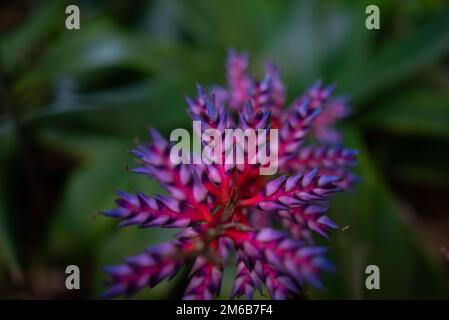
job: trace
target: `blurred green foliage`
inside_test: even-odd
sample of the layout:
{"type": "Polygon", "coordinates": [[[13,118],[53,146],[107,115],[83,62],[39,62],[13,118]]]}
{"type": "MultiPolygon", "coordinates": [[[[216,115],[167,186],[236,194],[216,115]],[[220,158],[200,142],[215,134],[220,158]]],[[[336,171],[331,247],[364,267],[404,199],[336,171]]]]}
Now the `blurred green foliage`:
{"type": "MultiPolygon", "coordinates": [[[[113,206],[114,188],[130,191],[161,192],[153,181],[130,174],[123,167],[132,162],[126,152],[136,136],[145,141],[147,126],[154,126],[166,134],[176,127],[189,127],[183,96],[194,92],[196,81],[205,85],[224,83],[224,65],[227,49],[231,47],[250,52],[253,73],[261,75],[262,62],[268,58],[279,64],[292,99],[318,78],[338,84],[338,93],[350,94],[353,113],[342,125],[346,145],[361,150],[359,172],[364,180],[352,193],[336,197],[331,215],[341,225],[351,225],[347,231],[335,234],[329,246],[338,271],[325,277],[326,291],[309,293],[311,298],[448,298],[447,271],[442,269],[442,257],[421,224],[434,222],[449,234],[447,197],[436,197],[449,191],[449,7],[445,1],[432,0],[388,1],[267,1],[187,1],[165,0],[141,1],[69,1],[81,8],[81,30],[66,30],[64,26],[66,1],[23,1],[29,10],[0,36],[2,106],[0,118],[0,295],[7,297],[96,297],[101,290],[104,279],[100,268],[170,237],[171,231],[132,228],[118,232],[114,222],[95,213],[113,206]],[[63,281],[52,290],[35,286],[37,269],[63,271],[67,264],[81,265],[83,291],[74,293],[62,290],[63,281]],[[381,291],[364,290],[365,265],[377,264],[381,271],[381,291]],[[365,27],[365,6],[376,3],[381,9],[381,31],[368,31],[365,27]],[[442,218],[431,213],[446,212],[442,218]]],[[[178,294],[176,284],[183,281],[182,274],[170,282],[137,296],[141,298],[162,298],[178,294]]],[[[229,293],[229,281],[224,281],[223,298],[229,293]]],[[[226,272],[225,279],[233,279],[231,270],[226,272]]],[[[49,270],[42,279],[53,279],[49,270]]]]}

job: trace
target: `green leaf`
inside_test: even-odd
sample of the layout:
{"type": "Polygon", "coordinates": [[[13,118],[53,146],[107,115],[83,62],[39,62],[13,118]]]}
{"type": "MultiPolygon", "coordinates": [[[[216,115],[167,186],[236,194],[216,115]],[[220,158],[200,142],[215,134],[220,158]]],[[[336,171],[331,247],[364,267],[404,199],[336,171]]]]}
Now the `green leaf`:
{"type": "Polygon", "coordinates": [[[159,189],[155,183],[147,178],[141,176],[137,176],[126,171],[124,165],[132,159],[126,151],[132,146],[132,142],[115,139],[90,136],[58,135],[46,133],[42,140],[57,145],[78,157],[80,161],[80,165],[70,176],[50,229],[48,244],[49,250],[57,255],[66,255],[78,257],[86,254],[86,250],[92,251],[111,231],[110,226],[115,223],[110,219],[99,215],[99,211],[113,208],[116,197],[114,190],[134,191],[138,190],[152,194],[159,189]]]}
{"type": "MultiPolygon", "coordinates": [[[[159,40],[151,39],[147,35],[125,32],[106,19],[101,19],[97,21],[85,23],[81,29],[74,32],[63,29],[60,33],[57,41],[50,42],[30,70],[16,81],[13,88],[14,94],[18,97],[20,104],[27,107],[38,106],[40,101],[48,100],[54,90],[58,89],[64,79],[71,79],[76,86],[76,92],[88,87],[92,93],[99,78],[103,77],[104,81],[113,81],[111,74],[115,76],[119,70],[136,74],[140,77],[149,77],[158,72],[171,75],[179,71],[180,59],[181,55],[187,61],[193,58],[186,49],[176,43],[169,43],[159,40]]],[[[192,64],[185,63],[192,68],[192,64]]],[[[190,77],[193,73],[187,73],[190,77]]]]}
{"type": "Polygon", "coordinates": [[[349,229],[337,236],[336,242],[330,244],[336,256],[337,266],[337,273],[326,278],[327,293],[321,293],[322,296],[334,298],[346,297],[359,299],[364,298],[376,299],[439,298],[447,298],[449,294],[448,285],[440,265],[428,246],[418,233],[414,226],[410,225],[405,218],[401,208],[391,192],[386,185],[371,159],[369,152],[360,136],[356,130],[348,128],[346,136],[349,146],[360,150],[359,163],[360,172],[363,180],[352,194],[347,194],[336,197],[332,217],[342,226],[350,225],[349,229]],[[377,265],[380,269],[380,290],[366,290],[365,285],[365,268],[370,264],[377,265]]]}
{"type": "Polygon", "coordinates": [[[254,49],[258,48],[272,35],[275,30],[273,26],[282,21],[283,12],[281,9],[286,6],[290,8],[290,1],[286,3],[279,3],[275,2],[251,0],[242,2],[243,1],[227,1],[225,6],[223,3],[214,1],[191,1],[180,5],[180,15],[179,22],[184,30],[201,46],[207,48],[214,48],[220,50],[225,50],[231,46],[241,49],[254,51],[254,49]]]}
{"type": "Polygon", "coordinates": [[[29,16],[26,21],[17,28],[6,34],[0,38],[0,51],[5,68],[10,71],[20,62],[25,62],[24,59],[29,53],[32,46],[36,45],[45,38],[46,38],[53,28],[60,22],[59,28],[63,28],[64,9],[62,1],[42,4],[31,8],[29,16]]]}
{"type": "Polygon", "coordinates": [[[0,134],[0,271],[4,266],[13,279],[17,280],[21,278],[22,274],[16,252],[16,246],[15,241],[12,235],[10,220],[13,215],[8,214],[10,209],[7,205],[8,201],[8,187],[9,185],[7,177],[8,175],[6,171],[10,169],[8,163],[10,154],[13,152],[15,145],[14,140],[9,132],[0,134]]]}
{"type": "Polygon", "coordinates": [[[77,94],[70,103],[61,103],[57,102],[24,114],[21,120],[24,125],[65,131],[69,129],[84,133],[109,133],[118,134],[124,137],[133,137],[146,135],[145,129],[149,126],[156,126],[166,133],[171,129],[177,127],[185,127],[189,125],[189,121],[184,100],[182,94],[173,94],[173,92],[182,92],[181,85],[175,81],[163,79],[158,79],[153,81],[108,91],[86,94],[77,94]]]}
{"type": "Polygon", "coordinates": [[[72,32],[69,30],[61,31],[60,37],[58,41],[52,43],[36,66],[17,84],[16,90],[22,91],[33,87],[40,83],[40,84],[55,80],[60,76],[79,75],[88,72],[93,72],[100,69],[115,66],[125,66],[139,68],[143,68],[143,70],[149,70],[153,64],[152,59],[143,59],[141,45],[132,36],[127,36],[121,31],[108,21],[100,21],[93,24],[83,26],[83,28],[76,32],[72,32]]]}
{"type": "Polygon", "coordinates": [[[446,138],[441,139],[418,136],[392,135],[388,135],[388,139],[381,139],[372,144],[371,148],[376,161],[383,169],[386,175],[395,185],[399,189],[405,187],[406,189],[413,188],[425,189],[429,192],[436,189],[449,187],[449,169],[447,165],[449,162],[449,140],[446,138]]]}
{"type": "Polygon", "coordinates": [[[449,51],[449,26],[447,19],[449,13],[449,9],[445,8],[440,12],[417,29],[416,31],[412,30],[403,38],[395,38],[383,45],[378,51],[373,53],[369,61],[365,64],[365,68],[361,68],[338,86],[343,89],[341,90],[350,92],[355,101],[360,102],[372,97],[381,92],[417,75],[431,66],[442,60],[449,51]]]}
{"type": "Polygon", "coordinates": [[[442,138],[449,139],[449,96],[447,93],[423,88],[416,88],[412,87],[406,92],[399,93],[382,102],[363,113],[359,120],[361,125],[368,129],[383,130],[398,134],[417,136],[442,138]]]}

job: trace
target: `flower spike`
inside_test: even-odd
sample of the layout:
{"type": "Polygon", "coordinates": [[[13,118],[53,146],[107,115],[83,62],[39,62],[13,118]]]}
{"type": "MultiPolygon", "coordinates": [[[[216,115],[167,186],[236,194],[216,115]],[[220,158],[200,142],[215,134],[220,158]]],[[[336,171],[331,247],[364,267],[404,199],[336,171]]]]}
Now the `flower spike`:
{"type": "MultiPolygon", "coordinates": [[[[278,129],[278,143],[270,138],[263,143],[230,146],[199,155],[193,152],[187,156],[194,161],[177,163],[170,160],[171,144],[154,129],[150,130],[151,142],[138,145],[129,151],[137,160],[138,166],[131,170],[154,180],[162,186],[167,194],[150,196],[142,193],[117,192],[116,207],[102,212],[106,216],[120,220],[119,226],[137,226],[141,228],[173,228],[180,229],[171,241],[150,247],[143,253],[124,259],[123,263],[105,268],[108,280],[103,297],[130,296],[145,288],[152,288],[162,281],[172,279],[182,268],[189,269],[182,298],[188,300],[219,298],[226,265],[234,262],[236,269],[230,298],[244,297],[252,299],[264,294],[273,299],[291,299],[302,295],[309,286],[323,288],[321,273],[333,271],[333,266],[326,258],[327,248],[314,244],[315,237],[330,238],[339,225],[331,218],[330,199],[332,194],[352,187],[360,178],[350,171],[357,163],[357,151],[334,143],[341,143],[341,136],[333,126],[335,122],[349,114],[346,98],[332,96],[335,87],[318,81],[287,108],[285,87],[281,81],[279,68],[271,63],[266,64],[264,77],[260,80],[249,76],[249,56],[230,49],[226,65],[228,88],[214,86],[209,90],[198,85],[196,97],[185,97],[189,116],[202,125],[195,129],[201,138],[207,129],[215,129],[217,142],[233,141],[237,137],[227,136],[227,129],[256,132],[265,132],[272,129],[278,129]],[[252,161],[262,147],[277,145],[279,172],[274,175],[261,175],[262,164],[252,161]],[[242,164],[232,161],[239,151],[245,156],[242,164]],[[205,159],[218,161],[201,162],[205,159]]],[[[204,148],[209,142],[202,141],[204,148]]]]}

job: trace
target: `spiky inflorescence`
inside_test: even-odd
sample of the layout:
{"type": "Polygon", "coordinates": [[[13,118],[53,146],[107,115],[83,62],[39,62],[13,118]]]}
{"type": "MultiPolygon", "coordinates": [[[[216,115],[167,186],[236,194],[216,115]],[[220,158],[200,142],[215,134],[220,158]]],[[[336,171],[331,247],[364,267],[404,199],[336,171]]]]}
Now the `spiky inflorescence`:
{"type": "Polygon", "coordinates": [[[171,144],[155,131],[151,129],[152,143],[138,146],[131,151],[139,160],[140,166],[132,170],[156,180],[165,188],[169,195],[149,197],[141,193],[133,194],[118,192],[117,207],[103,214],[122,220],[120,226],[136,225],[144,227],[184,228],[172,241],[151,247],[142,254],[126,259],[124,264],[108,267],[109,285],[104,296],[131,295],[145,287],[153,287],[163,280],[172,278],[182,267],[193,263],[184,296],[185,299],[211,299],[219,295],[223,271],[230,251],[235,258],[237,268],[231,296],[253,298],[256,289],[262,294],[264,286],[272,299],[294,298],[308,284],[321,288],[319,277],[321,272],[333,269],[324,256],[326,249],[314,245],[312,235],[316,233],[328,239],[330,230],[339,228],[325,213],[328,209],[327,201],[330,194],[351,187],[356,177],[347,169],[355,164],[356,151],[338,146],[329,146],[329,142],[340,138],[330,124],[348,113],[344,100],[331,98],[333,86],[324,86],[318,82],[297,99],[290,108],[285,108],[285,90],[279,76],[278,68],[271,63],[266,65],[266,74],[262,81],[256,81],[248,74],[248,56],[231,51],[227,65],[228,89],[215,87],[208,96],[199,85],[196,99],[186,98],[189,114],[193,120],[201,121],[202,129],[217,128],[225,139],[224,130],[228,128],[278,128],[280,134],[279,149],[279,170],[284,175],[274,178],[260,175],[258,164],[217,164],[203,165],[175,164],[169,160],[171,144]],[[327,143],[321,146],[306,145],[309,141],[307,133],[315,134],[311,139],[327,143]],[[274,226],[282,226],[285,231],[277,230],[274,226]]]}

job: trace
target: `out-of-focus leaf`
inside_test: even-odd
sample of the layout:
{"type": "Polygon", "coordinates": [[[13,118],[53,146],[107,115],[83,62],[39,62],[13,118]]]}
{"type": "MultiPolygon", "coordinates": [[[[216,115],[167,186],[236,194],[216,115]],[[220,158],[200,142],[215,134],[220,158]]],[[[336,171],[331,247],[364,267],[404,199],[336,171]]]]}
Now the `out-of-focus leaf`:
{"type": "Polygon", "coordinates": [[[181,2],[170,0],[155,0],[150,3],[144,16],[140,24],[146,32],[156,39],[162,39],[175,42],[180,35],[180,31],[178,27],[179,21],[179,17],[181,13],[181,2]]]}
{"type": "MultiPolygon", "coordinates": [[[[16,82],[13,89],[20,103],[26,107],[43,105],[40,101],[49,100],[63,79],[74,78],[74,84],[87,87],[101,75],[111,81],[116,74],[117,69],[133,72],[146,77],[151,76],[155,73],[175,77],[181,73],[192,76],[192,72],[183,72],[182,68],[187,66],[192,70],[195,58],[189,51],[177,44],[154,40],[145,35],[124,32],[109,22],[101,20],[100,21],[86,25],[75,33],[69,33],[69,30],[62,31],[59,41],[55,42],[44,52],[43,56],[30,71],[16,82]]],[[[205,68],[195,66],[200,70],[205,68]]]]}
{"type": "Polygon", "coordinates": [[[126,150],[132,147],[132,143],[116,139],[87,136],[80,136],[60,135],[57,137],[53,136],[45,138],[45,140],[61,147],[80,158],[81,164],[70,176],[60,204],[56,210],[54,220],[52,224],[48,244],[51,251],[61,254],[65,252],[73,256],[85,254],[87,249],[94,250],[94,246],[99,244],[105,235],[109,233],[112,220],[99,215],[99,211],[108,209],[114,206],[115,195],[114,190],[134,191],[139,190],[151,193],[158,189],[154,182],[144,177],[139,177],[126,171],[124,167],[125,163],[130,163],[131,159],[126,150]]]}
{"type": "Polygon", "coordinates": [[[392,39],[389,43],[384,45],[379,51],[374,53],[364,68],[361,68],[340,84],[340,88],[351,93],[355,101],[359,102],[371,97],[376,94],[418,74],[422,71],[440,61],[449,51],[449,25],[446,20],[449,14],[449,8],[441,10],[437,15],[415,31],[410,33],[405,37],[401,39],[392,39]]]}
{"type": "Polygon", "coordinates": [[[0,38],[0,51],[4,67],[9,70],[16,66],[29,52],[30,47],[33,45],[40,44],[37,42],[47,37],[49,32],[57,23],[61,23],[61,28],[63,27],[64,9],[62,1],[52,1],[54,2],[42,3],[32,8],[27,19],[19,28],[15,29],[11,32],[4,35],[0,38]]]}
{"type": "Polygon", "coordinates": [[[342,226],[350,225],[348,230],[337,236],[338,240],[332,247],[331,251],[337,250],[337,273],[327,278],[329,284],[327,293],[321,293],[325,296],[336,298],[343,296],[354,298],[386,299],[393,298],[445,298],[449,296],[447,282],[441,269],[437,264],[436,258],[429,255],[424,240],[406,223],[397,203],[377,171],[359,134],[353,128],[346,131],[348,145],[360,150],[359,161],[360,172],[364,181],[357,187],[353,194],[347,194],[336,199],[334,209],[334,219],[342,226]],[[366,290],[365,285],[365,268],[370,264],[377,265],[380,269],[380,290],[366,290]]]}
{"type": "Polygon", "coordinates": [[[424,89],[414,88],[410,88],[408,91],[394,96],[380,103],[361,115],[360,120],[361,124],[367,128],[373,129],[384,130],[395,133],[417,136],[449,138],[449,94],[424,89]]]}
{"type": "Polygon", "coordinates": [[[382,165],[385,175],[395,180],[395,182],[401,182],[407,186],[447,188],[449,185],[449,169],[447,164],[449,163],[449,140],[445,138],[436,139],[438,138],[419,137],[411,135],[407,136],[403,135],[391,135],[388,139],[380,140],[374,144],[372,152],[376,162],[382,165]]]}
{"type": "Polygon", "coordinates": [[[111,23],[105,21],[101,21],[94,24],[88,25],[76,32],[70,32],[70,30],[62,31],[59,41],[53,43],[37,66],[18,84],[17,90],[24,90],[31,87],[39,83],[55,80],[58,76],[79,75],[86,72],[93,72],[102,68],[114,66],[127,66],[131,68],[140,68],[146,71],[153,70],[153,66],[157,63],[156,59],[151,59],[142,55],[144,51],[141,43],[131,35],[127,35],[118,29],[111,23]]]}
{"type": "Polygon", "coordinates": [[[260,47],[266,39],[270,37],[274,31],[272,26],[282,21],[283,7],[292,5],[290,1],[284,1],[283,3],[268,1],[227,1],[225,6],[221,2],[212,1],[195,1],[185,2],[181,5],[182,10],[180,20],[181,25],[197,43],[208,48],[212,47],[218,49],[225,50],[232,45],[240,49],[255,51],[254,49],[260,47]]]}
{"type": "MultiPolygon", "coordinates": [[[[351,35],[354,29],[353,11],[345,10],[329,2],[305,1],[293,2],[290,9],[286,11],[286,17],[275,27],[273,36],[267,39],[264,48],[268,56],[281,65],[283,71],[282,76],[292,82],[293,95],[299,95],[298,88],[304,88],[323,76],[324,67],[326,63],[334,65],[337,53],[341,51],[346,39],[355,39],[351,35]]],[[[351,54],[345,51],[345,56],[351,54]]]]}
{"type": "Polygon", "coordinates": [[[15,243],[12,234],[11,226],[9,222],[11,215],[6,214],[9,209],[7,205],[8,189],[7,171],[9,167],[7,163],[11,152],[14,150],[14,140],[9,132],[4,133],[0,134],[0,269],[5,268],[10,274],[12,278],[18,280],[21,276],[21,271],[15,250],[15,243]]]}
{"type": "Polygon", "coordinates": [[[88,94],[79,94],[75,95],[72,102],[63,104],[56,102],[48,106],[26,113],[22,118],[24,125],[76,131],[84,133],[92,132],[101,133],[113,133],[128,137],[133,137],[143,134],[147,126],[156,126],[166,133],[171,128],[188,126],[189,120],[186,110],[186,105],[181,93],[173,95],[173,92],[182,92],[181,85],[171,80],[168,85],[165,79],[159,79],[153,81],[114,90],[88,94]]]}

